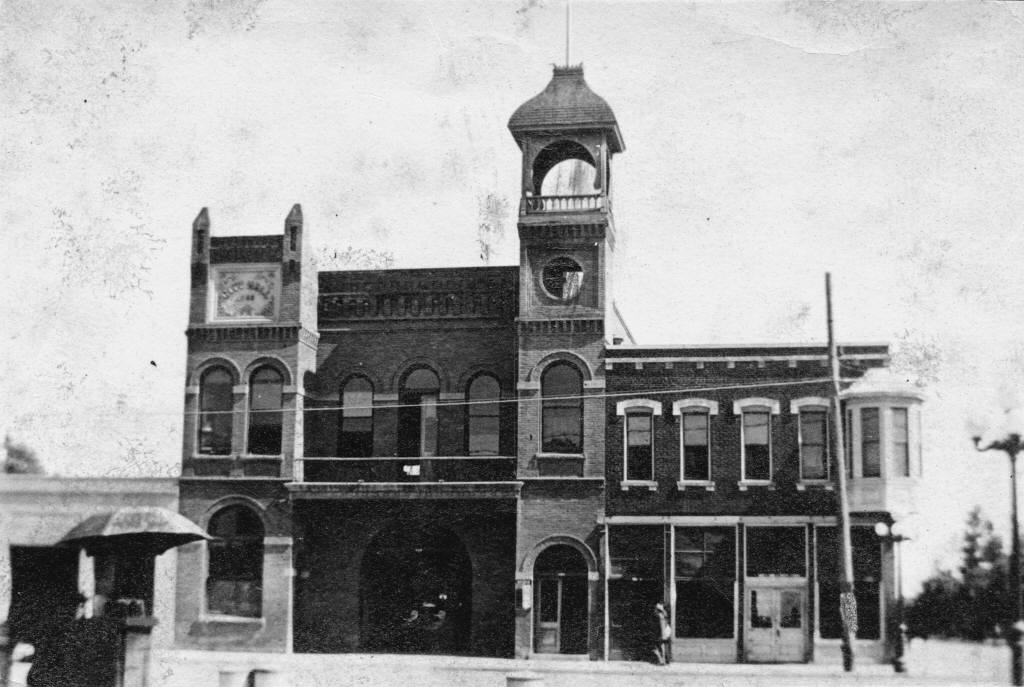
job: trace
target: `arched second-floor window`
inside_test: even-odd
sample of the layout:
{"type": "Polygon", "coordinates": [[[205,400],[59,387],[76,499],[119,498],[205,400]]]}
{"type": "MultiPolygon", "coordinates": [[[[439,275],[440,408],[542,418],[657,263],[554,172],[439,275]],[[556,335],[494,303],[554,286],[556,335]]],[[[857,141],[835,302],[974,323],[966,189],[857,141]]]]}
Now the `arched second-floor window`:
{"type": "Polygon", "coordinates": [[[370,457],[373,453],[373,385],[364,377],[353,377],[345,385],[342,391],[342,402],[341,425],[339,429],[339,457],[370,457]]]}
{"type": "Polygon", "coordinates": [[[558,362],[551,365],[544,371],[541,381],[542,409],[542,452],[582,454],[583,446],[583,378],[578,368],[568,362],[558,362]]]}
{"type": "Polygon", "coordinates": [[[467,412],[468,456],[489,456],[498,455],[500,450],[500,407],[498,402],[500,395],[500,387],[497,379],[489,375],[479,375],[473,379],[468,388],[468,403],[467,412]]]}
{"type": "MultiPolygon", "coordinates": [[[[413,370],[403,380],[400,391],[399,428],[399,451],[401,456],[435,456],[437,451],[437,406],[440,390],[440,382],[437,374],[429,368],[422,367],[413,370]]],[[[402,466],[407,476],[414,477],[419,475],[419,466],[402,466]]]]}
{"type": "Polygon", "coordinates": [[[245,506],[237,505],[223,508],[213,515],[209,522],[208,531],[214,539],[208,543],[208,565],[206,587],[207,611],[212,614],[246,617],[260,617],[262,604],[263,552],[264,527],[260,517],[254,510],[245,506]]]}
{"type": "Polygon", "coordinates": [[[280,455],[282,451],[282,433],[283,421],[282,412],[283,378],[280,372],[268,365],[257,369],[250,378],[248,432],[247,453],[254,455],[280,455]]]}
{"type": "Polygon", "coordinates": [[[227,455],[232,451],[233,401],[233,378],[229,371],[223,367],[217,366],[208,369],[201,375],[199,398],[199,415],[197,445],[197,453],[203,455],[227,455]]]}

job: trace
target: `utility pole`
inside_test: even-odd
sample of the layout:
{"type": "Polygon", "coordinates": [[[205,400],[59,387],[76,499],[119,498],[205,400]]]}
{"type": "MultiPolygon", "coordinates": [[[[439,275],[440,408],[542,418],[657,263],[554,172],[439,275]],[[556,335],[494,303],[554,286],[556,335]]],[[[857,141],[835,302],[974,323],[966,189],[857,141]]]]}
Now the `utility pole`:
{"type": "Polygon", "coordinates": [[[838,493],[839,526],[842,563],[840,570],[840,613],[842,622],[841,643],[844,671],[849,672],[853,670],[854,663],[853,640],[857,630],[857,608],[854,593],[852,553],[850,531],[849,504],[847,486],[847,473],[840,393],[841,392],[838,353],[833,330],[833,322],[830,273],[826,273],[825,277],[828,341],[828,353],[832,382],[832,411],[836,449],[836,458],[838,493]]]}

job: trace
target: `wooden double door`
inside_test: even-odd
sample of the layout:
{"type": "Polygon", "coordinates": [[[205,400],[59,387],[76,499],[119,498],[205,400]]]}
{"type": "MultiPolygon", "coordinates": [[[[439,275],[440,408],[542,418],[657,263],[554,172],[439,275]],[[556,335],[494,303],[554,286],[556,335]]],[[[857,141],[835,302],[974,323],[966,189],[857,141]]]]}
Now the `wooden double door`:
{"type": "Polygon", "coordinates": [[[806,585],[796,586],[784,586],[749,583],[746,592],[745,606],[746,660],[750,662],[804,662],[806,658],[806,646],[808,630],[806,585]]]}

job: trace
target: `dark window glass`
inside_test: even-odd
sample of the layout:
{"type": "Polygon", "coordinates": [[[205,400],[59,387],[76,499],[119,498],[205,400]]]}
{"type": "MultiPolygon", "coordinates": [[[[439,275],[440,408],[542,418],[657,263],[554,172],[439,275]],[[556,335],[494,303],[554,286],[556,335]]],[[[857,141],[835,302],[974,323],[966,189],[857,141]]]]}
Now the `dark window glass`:
{"type": "Polygon", "coordinates": [[[612,576],[641,580],[656,580],[660,583],[663,578],[664,558],[664,534],[662,526],[616,526],[609,529],[609,555],[611,559],[612,576]]]}
{"type": "Polygon", "coordinates": [[[742,415],[744,451],[744,480],[771,480],[770,450],[770,413],[766,411],[754,410],[745,410],[742,415]]]}
{"type": "Polygon", "coordinates": [[[881,477],[880,435],[879,408],[861,408],[861,445],[862,477],[881,477]]]}
{"type": "Polygon", "coordinates": [[[828,479],[828,449],[827,412],[823,410],[802,410],[799,415],[800,427],[800,439],[801,479],[828,479]]]}
{"type": "Polygon", "coordinates": [[[676,588],[675,629],[677,637],[704,638],[732,638],[734,625],[735,540],[735,528],[702,528],[678,527],[675,534],[676,588]]]}
{"type": "Polygon", "coordinates": [[[908,426],[908,408],[892,408],[892,454],[895,468],[900,476],[910,476],[910,456],[908,426]]]}
{"type": "MultiPolygon", "coordinates": [[[[854,589],[857,602],[858,627],[857,639],[878,639],[880,635],[880,597],[881,551],[878,539],[870,527],[856,526],[851,528],[851,537],[854,568],[854,589]]],[[[841,637],[841,620],[839,608],[839,578],[841,561],[837,527],[816,527],[816,545],[818,596],[818,623],[819,633],[822,638],[836,639],[841,637]]]]}
{"type": "Polygon", "coordinates": [[[339,457],[370,457],[373,453],[373,387],[366,378],[356,377],[346,383],[342,393],[342,414],[339,441],[339,457]]]}
{"type": "Polygon", "coordinates": [[[542,451],[558,453],[582,453],[582,419],[583,415],[582,384],[582,376],[576,367],[567,363],[555,363],[546,369],[542,378],[542,451]]]}
{"type": "Polygon", "coordinates": [[[248,453],[255,455],[280,455],[282,444],[282,406],[283,378],[279,372],[271,367],[262,367],[254,372],[250,381],[250,402],[248,444],[248,453]]]}
{"type": "Polygon", "coordinates": [[[475,378],[469,386],[468,397],[468,456],[490,456],[499,454],[500,408],[498,401],[500,394],[500,389],[497,379],[488,375],[483,375],[475,378]]]}
{"type": "Polygon", "coordinates": [[[653,480],[652,444],[652,413],[648,410],[626,412],[626,480],[653,480]]]}
{"type": "MultiPolygon", "coordinates": [[[[433,370],[426,368],[419,368],[412,371],[405,379],[401,387],[398,423],[398,448],[400,456],[434,456],[437,452],[438,423],[437,413],[440,385],[438,376],[433,370]]],[[[400,463],[393,467],[397,470],[396,479],[415,481],[419,479],[421,467],[419,463],[400,463]]]]}
{"type": "Polygon", "coordinates": [[[259,617],[261,613],[263,558],[263,526],[259,517],[251,509],[241,506],[231,506],[216,513],[210,520],[208,531],[214,539],[208,543],[207,608],[210,613],[246,617],[259,617]]]}
{"type": "Polygon", "coordinates": [[[228,371],[220,367],[215,367],[206,371],[202,376],[200,384],[200,411],[198,431],[198,453],[205,455],[226,455],[231,453],[232,445],[233,405],[233,379],[228,371]]]}
{"type": "Polygon", "coordinates": [[[710,416],[706,411],[686,411],[681,415],[683,456],[683,480],[710,480],[709,424],[710,416]]]}
{"type": "Polygon", "coordinates": [[[538,596],[539,598],[539,614],[541,622],[556,622],[558,619],[558,608],[559,600],[557,579],[543,579],[538,581],[540,588],[538,596]]]}
{"type": "Polygon", "coordinates": [[[847,410],[845,414],[844,437],[844,443],[845,449],[844,458],[846,465],[847,478],[852,478],[854,473],[853,470],[853,439],[852,435],[853,421],[853,417],[852,410],[847,410]]]}
{"type": "Polygon", "coordinates": [[[747,576],[765,575],[776,576],[798,576],[802,577],[806,575],[806,533],[804,527],[783,527],[747,527],[746,532],[747,576]]]}

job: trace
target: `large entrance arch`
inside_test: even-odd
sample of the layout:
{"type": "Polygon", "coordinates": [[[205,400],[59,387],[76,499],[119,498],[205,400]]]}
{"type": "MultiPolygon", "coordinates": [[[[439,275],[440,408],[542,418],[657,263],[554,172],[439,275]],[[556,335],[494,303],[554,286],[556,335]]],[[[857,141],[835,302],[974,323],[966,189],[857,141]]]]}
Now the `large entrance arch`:
{"type": "Polygon", "coordinates": [[[534,565],[534,651],[538,653],[588,654],[589,595],[587,564],[581,553],[575,548],[566,544],[556,544],[543,549],[534,565]]]}
{"type": "Polygon", "coordinates": [[[472,604],[472,571],[470,559],[462,540],[451,531],[440,527],[402,522],[386,527],[368,545],[363,558],[360,580],[360,599],[361,650],[402,653],[453,654],[468,653],[472,604]]]}

